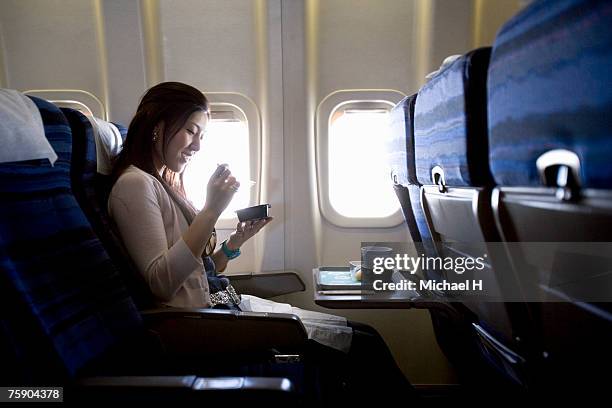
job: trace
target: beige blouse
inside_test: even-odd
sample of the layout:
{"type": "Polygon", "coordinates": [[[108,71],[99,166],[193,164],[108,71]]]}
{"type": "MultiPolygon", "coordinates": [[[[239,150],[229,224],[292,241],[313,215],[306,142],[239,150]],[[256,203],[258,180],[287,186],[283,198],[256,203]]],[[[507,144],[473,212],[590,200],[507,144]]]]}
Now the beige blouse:
{"type": "Polygon", "coordinates": [[[109,196],[108,207],[109,214],[115,223],[125,247],[154,294],[161,303],[174,307],[210,307],[210,294],[203,262],[201,258],[194,256],[182,238],[182,234],[188,227],[188,223],[179,208],[156,178],[134,166],[130,166],[117,180],[109,196]]]}

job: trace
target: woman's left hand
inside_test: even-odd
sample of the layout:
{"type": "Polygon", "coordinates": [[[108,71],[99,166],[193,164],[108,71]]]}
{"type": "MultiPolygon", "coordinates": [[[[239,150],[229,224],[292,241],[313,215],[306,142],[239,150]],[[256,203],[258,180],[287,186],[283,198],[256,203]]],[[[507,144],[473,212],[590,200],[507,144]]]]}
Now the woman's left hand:
{"type": "Polygon", "coordinates": [[[236,227],[236,231],[231,234],[227,242],[228,249],[233,250],[240,248],[244,243],[262,229],[266,225],[273,220],[273,217],[269,217],[254,221],[239,222],[236,227]]]}

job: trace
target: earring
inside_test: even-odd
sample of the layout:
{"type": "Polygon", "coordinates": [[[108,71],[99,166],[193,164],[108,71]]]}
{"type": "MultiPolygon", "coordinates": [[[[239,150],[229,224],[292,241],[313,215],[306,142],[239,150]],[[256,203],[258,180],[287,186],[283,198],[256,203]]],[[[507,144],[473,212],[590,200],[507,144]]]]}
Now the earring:
{"type": "Polygon", "coordinates": [[[153,132],[153,136],[152,141],[155,142],[156,142],[158,138],[158,134],[156,130],[153,132]]]}

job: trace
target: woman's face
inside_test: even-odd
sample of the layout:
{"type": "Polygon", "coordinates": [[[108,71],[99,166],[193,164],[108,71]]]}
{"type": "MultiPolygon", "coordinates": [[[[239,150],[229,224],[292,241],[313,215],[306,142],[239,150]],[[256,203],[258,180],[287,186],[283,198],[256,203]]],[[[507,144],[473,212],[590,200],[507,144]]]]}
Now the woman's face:
{"type": "MultiPolygon", "coordinates": [[[[200,143],[203,137],[208,121],[208,115],[203,111],[196,111],[190,116],[181,128],[171,139],[165,150],[165,165],[171,170],[178,173],[182,172],[189,161],[192,157],[200,148],[200,143]]],[[[157,150],[161,150],[161,140],[158,140],[157,150]]]]}

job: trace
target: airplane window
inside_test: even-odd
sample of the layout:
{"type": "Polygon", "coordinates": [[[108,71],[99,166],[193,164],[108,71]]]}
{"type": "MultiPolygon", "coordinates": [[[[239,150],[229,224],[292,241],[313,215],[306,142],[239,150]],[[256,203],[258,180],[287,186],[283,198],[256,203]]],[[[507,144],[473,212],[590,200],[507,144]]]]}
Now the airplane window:
{"type": "Polygon", "coordinates": [[[184,173],[184,183],[187,196],[198,210],[205,205],[207,182],[216,168],[217,164],[224,163],[228,164],[233,175],[241,182],[241,186],[228,207],[222,214],[220,219],[230,219],[235,218],[235,210],[249,206],[251,183],[249,145],[249,135],[248,124],[244,121],[235,119],[231,120],[221,119],[215,119],[213,111],[213,118],[208,126],[202,142],[200,150],[191,160],[184,173]]]}
{"type": "Polygon", "coordinates": [[[329,196],[330,203],[337,212],[345,217],[364,218],[386,218],[397,212],[399,208],[398,201],[390,185],[385,154],[383,149],[390,135],[388,120],[388,110],[384,108],[375,109],[347,109],[333,112],[329,124],[328,142],[329,196]]]}

